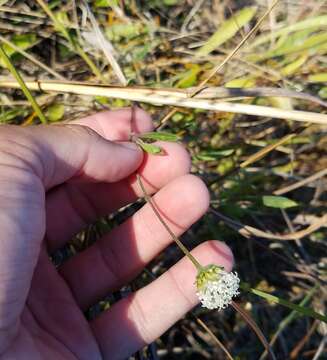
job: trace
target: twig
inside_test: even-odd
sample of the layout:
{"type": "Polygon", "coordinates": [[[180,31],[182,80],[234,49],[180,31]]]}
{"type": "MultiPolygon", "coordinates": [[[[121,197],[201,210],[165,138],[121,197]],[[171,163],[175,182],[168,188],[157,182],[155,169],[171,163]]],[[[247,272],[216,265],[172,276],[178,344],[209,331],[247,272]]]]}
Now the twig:
{"type": "Polygon", "coordinates": [[[258,229],[248,225],[245,225],[237,221],[231,219],[212,208],[209,210],[214,213],[218,217],[221,219],[229,226],[245,237],[248,238],[252,236],[264,238],[274,240],[281,240],[286,241],[300,239],[308,235],[322,227],[327,224],[327,213],[321,217],[315,222],[306,228],[302,230],[295,232],[287,234],[271,234],[258,229]]]}
{"type": "Polygon", "coordinates": [[[223,344],[211,330],[201,319],[196,316],[192,314],[195,318],[197,323],[209,334],[214,341],[222,350],[225,353],[226,357],[230,360],[234,360],[232,356],[227,349],[223,344]]]}
{"type": "Polygon", "coordinates": [[[245,321],[252,329],[258,337],[262,344],[273,360],[277,360],[270,346],[263,333],[256,323],[254,321],[250,315],[240,306],[234,301],[232,301],[231,304],[234,309],[240,314],[245,321]]]}
{"type": "Polygon", "coordinates": [[[275,195],[282,195],[289,192],[301,187],[312,182],[317,180],[318,179],[327,175],[327,168],[322,170],[321,170],[314,174],[306,178],[295,183],[277,190],[272,193],[275,195]]]}

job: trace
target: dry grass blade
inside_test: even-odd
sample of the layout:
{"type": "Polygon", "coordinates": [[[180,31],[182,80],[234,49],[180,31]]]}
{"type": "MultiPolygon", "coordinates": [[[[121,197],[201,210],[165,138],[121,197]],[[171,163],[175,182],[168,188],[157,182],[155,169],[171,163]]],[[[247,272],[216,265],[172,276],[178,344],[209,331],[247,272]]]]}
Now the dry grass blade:
{"type": "Polygon", "coordinates": [[[261,159],[269,153],[281,145],[290,140],[296,135],[294,134],[289,134],[281,139],[275,143],[267,146],[261,150],[257,152],[251,156],[245,161],[240,164],[240,168],[244,168],[257,161],[261,159]]]}
{"type": "Polygon", "coordinates": [[[127,81],[113,53],[113,47],[110,42],[106,39],[105,39],[103,34],[90,8],[86,2],[87,1],[83,1],[85,6],[93,28],[96,36],[96,40],[105,55],[107,59],[118,79],[121,84],[121,85],[126,86],[128,82],[127,81]]]}
{"type": "Polygon", "coordinates": [[[211,330],[202,320],[195,316],[194,316],[197,322],[211,337],[218,346],[219,347],[220,347],[226,356],[228,360],[234,360],[232,356],[223,344],[215,335],[211,330]]]}
{"type": "Polygon", "coordinates": [[[261,330],[249,314],[236,303],[233,300],[231,304],[235,310],[239,313],[246,322],[252,329],[256,334],[266,350],[269,354],[271,358],[271,359],[276,360],[276,358],[269,344],[261,330]]]}
{"type": "Polygon", "coordinates": [[[299,359],[300,352],[305,345],[313,334],[319,324],[319,322],[318,321],[314,321],[307,333],[305,335],[299,342],[291,352],[290,355],[290,359],[293,360],[299,359]]]}
{"type": "MultiPolygon", "coordinates": [[[[254,105],[250,105],[239,103],[230,103],[212,99],[190,98],[188,92],[174,89],[163,89],[132,87],[123,87],[96,85],[87,83],[66,82],[45,81],[29,81],[25,83],[30,90],[51,91],[93,96],[101,96],[140,102],[156,105],[170,105],[180,107],[209,110],[259,116],[313,123],[323,125],[327,125],[327,115],[317,113],[295,110],[286,110],[264,106],[254,105]]],[[[0,80],[0,88],[19,88],[17,81],[7,80],[0,80]]]]}
{"type": "Polygon", "coordinates": [[[287,234],[271,234],[255,228],[251,226],[245,225],[237,221],[231,219],[215,210],[216,209],[209,208],[213,213],[222,220],[230,227],[235,230],[243,236],[249,238],[252,236],[264,238],[274,240],[282,240],[286,241],[295,240],[299,240],[309,235],[320,228],[327,225],[327,214],[324,215],[317,220],[312,224],[306,228],[302,230],[295,232],[287,234]]]}
{"type": "Polygon", "coordinates": [[[260,26],[261,24],[270,13],[280,0],[275,0],[269,8],[263,15],[252,29],[235,48],[223,61],[222,63],[218,65],[212,70],[207,78],[202,82],[200,84],[197,88],[192,94],[191,97],[192,97],[202,90],[203,88],[212,77],[230,60],[239,50],[247,41],[257,30],[260,26]]]}
{"type": "Polygon", "coordinates": [[[0,35],[0,41],[6,44],[22,55],[29,60],[50,74],[52,75],[59,80],[65,80],[65,78],[55,71],[49,67],[38,60],[33,56],[28,53],[24,50],[17,46],[13,43],[4,37],[0,35]]]}
{"type": "Polygon", "coordinates": [[[323,169],[312,175],[306,178],[295,183],[277,190],[272,193],[275,195],[282,195],[289,192],[299,188],[317,180],[327,175],[327,168],[325,169],[323,169]]]}
{"type": "MultiPolygon", "coordinates": [[[[327,103],[318,97],[312,95],[307,93],[289,90],[284,88],[262,87],[240,88],[214,87],[209,87],[204,89],[195,97],[206,99],[222,99],[229,98],[231,99],[239,97],[249,98],[256,97],[286,97],[291,98],[300,99],[313,102],[325,107],[327,107],[327,103]]],[[[186,90],[192,93],[193,89],[194,88],[190,88],[186,90]]]]}

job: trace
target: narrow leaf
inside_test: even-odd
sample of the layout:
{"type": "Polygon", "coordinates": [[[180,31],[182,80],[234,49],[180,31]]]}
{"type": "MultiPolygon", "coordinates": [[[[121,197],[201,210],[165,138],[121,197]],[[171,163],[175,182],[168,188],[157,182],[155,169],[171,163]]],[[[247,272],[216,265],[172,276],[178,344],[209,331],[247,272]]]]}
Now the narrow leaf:
{"type": "Polygon", "coordinates": [[[308,316],[324,322],[327,323],[327,315],[321,314],[316,312],[311,308],[306,307],[295,304],[284,299],[273,295],[254,288],[252,288],[246,283],[242,283],[240,286],[242,289],[265,299],[268,301],[284,306],[296,311],[304,316],[308,316]]]}
{"type": "Polygon", "coordinates": [[[200,56],[204,56],[209,54],[235,35],[240,29],[242,27],[251,21],[257,11],[257,7],[246,7],[239,11],[233,16],[223,23],[218,29],[199,50],[195,53],[200,56]]]}
{"type": "Polygon", "coordinates": [[[297,206],[299,205],[294,201],[288,198],[281,196],[263,196],[262,198],[264,206],[275,208],[285,209],[297,206]]]}
{"type": "MultiPolygon", "coordinates": [[[[312,31],[319,30],[327,26],[327,15],[317,16],[318,17],[309,18],[299,22],[295,22],[295,23],[284,27],[274,32],[275,37],[286,36],[290,33],[308,29],[311,29],[312,31]]],[[[248,50],[271,40],[271,31],[259,36],[254,40],[252,44],[249,43],[248,50]]]]}
{"type": "Polygon", "coordinates": [[[139,135],[139,138],[143,139],[152,140],[158,140],[174,142],[178,141],[180,138],[178,135],[166,132],[149,132],[139,135]]]}
{"type": "Polygon", "coordinates": [[[144,142],[140,139],[137,139],[136,143],[146,152],[152,154],[156,155],[160,155],[163,153],[162,148],[156,145],[150,144],[144,142]]]}

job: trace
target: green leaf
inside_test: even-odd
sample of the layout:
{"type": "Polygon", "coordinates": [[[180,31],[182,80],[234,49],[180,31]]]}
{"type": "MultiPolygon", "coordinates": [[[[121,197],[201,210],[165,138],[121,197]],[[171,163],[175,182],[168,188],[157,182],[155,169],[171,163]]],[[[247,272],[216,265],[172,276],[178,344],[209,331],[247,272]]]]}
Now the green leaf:
{"type": "Polygon", "coordinates": [[[305,50],[310,50],[310,54],[316,53],[319,51],[326,52],[327,36],[327,32],[321,32],[308,37],[306,32],[304,30],[303,32],[294,34],[289,36],[282,46],[281,46],[276,49],[258,54],[253,53],[246,58],[250,61],[262,61],[271,58],[301,52],[305,50]]]}
{"type": "Polygon", "coordinates": [[[96,0],[94,4],[94,6],[98,8],[109,7],[117,6],[119,5],[118,0],[96,0]]]}
{"type": "Polygon", "coordinates": [[[196,158],[201,161],[215,161],[222,158],[227,157],[233,154],[236,151],[233,149],[226,149],[222,150],[213,150],[203,151],[196,155],[196,158]]]}
{"type": "Polygon", "coordinates": [[[16,121],[19,116],[27,116],[28,112],[28,109],[24,108],[16,108],[6,111],[0,113],[0,123],[6,123],[10,122],[10,120],[16,119],[16,121]]]}
{"type": "Polygon", "coordinates": [[[319,73],[310,75],[309,76],[308,78],[309,82],[318,83],[320,82],[327,83],[327,72],[323,73],[319,73]]]}
{"type": "MultiPolygon", "coordinates": [[[[19,35],[15,35],[10,39],[9,39],[12,43],[18,47],[23,50],[25,50],[35,45],[37,41],[36,36],[35,34],[23,34],[19,35]]],[[[10,58],[17,53],[11,46],[7,44],[3,44],[3,48],[9,58],[10,58]]],[[[5,62],[5,61],[0,55],[0,66],[6,67],[5,62]]]]}
{"type": "MultiPolygon", "coordinates": [[[[274,37],[280,37],[282,36],[286,38],[288,35],[290,33],[299,31],[309,29],[313,31],[322,29],[323,27],[327,27],[327,15],[317,16],[318,17],[309,18],[299,22],[295,22],[294,24],[289,25],[274,32],[274,37]]],[[[255,40],[250,44],[246,48],[251,49],[266,42],[271,41],[271,32],[269,32],[259,36],[257,36],[255,40]]]]}
{"type": "Polygon", "coordinates": [[[134,22],[126,24],[126,23],[121,24],[123,23],[113,24],[112,26],[108,27],[105,29],[105,33],[107,37],[110,41],[117,42],[118,42],[122,40],[130,40],[139,36],[145,34],[149,32],[149,27],[140,21],[136,22],[134,22]]]}
{"type": "Polygon", "coordinates": [[[307,60],[308,56],[305,52],[305,54],[300,55],[296,60],[291,62],[280,70],[281,74],[285,76],[288,76],[293,74],[297,72],[307,60]]]}
{"type": "Polygon", "coordinates": [[[60,104],[51,104],[47,109],[45,114],[49,121],[54,122],[61,120],[64,114],[65,110],[64,105],[60,104]]]}
{"type": "Polygon", "coordinates": [[[253,76],[243,76],[245,77],[236,78],[227,82],[225,85],[225,87],[230,88],[250,88],[255,86],[256,82],[256,78],[253,76]]]}
{"type": "Polygon", "coordinates": [[[258,289],[252,288],[246,283],[241,283],[240,287],[244,290],[263,298],[270,302],[278,304],[289,308],[296,311],[304,316],[308,316],[324,322],[327,323],[327,316],[316,312],[313,309],[299,305],[295,304],[284,299],[273,295],[262,291],[258,289]]]}
{"type": "Polygon", "coordinates": [[[176,4],[178,4],[180,0],[163,0],[163,3],[168,6],[178,5],[176,4]]]}
{"type": "Polygon", "coordinates": [[[156,155],[160,155],[163,154],[162,148],[156,145],[150,144],[144,142],[140,139],[138,138],[136,142],[145,152],[156,155]]]}
{"type": "Polygon", "coordinates": [[[230,39],[245,25],[249,23],[254,16],[257,10],[257,7],[246,7],[239,11],[233,16],[223,23],[218,29],[208,40],[201,48],[197,50],[196,54],[199,56],[204,56],[209,54],[230,39]]]}
{"type": "Polygon", "coordinates": [[[179,80],[176,84],[175,86],[178,88],[187,88],[192,86],[196,83],[198,75],[201,70],[201,67],[197,64],[193,64],[195,65],[192,65],[191,69],[182,74],[181,78],[179,80]]]}
{"type": "Polygon", "coordinates": [[[139,138],[149,140],[157,140],[174,142],[178,141],[180,138],[178,135],[166,132],[149,132],[139,135],[139,138]]]}
{"type": "Polygon", "coordinates": [[[264,205],[268,207],[284,209],[294,207],[299,205],[294,201],[285,197],[279,196],[264,196],[262,197],[263,203],[264,205]]]}
{"type": "Polygon", "coordinates": [[[327,87],[322,87],[319,92],[320,93],[318,93],[321,98],[323,99],[327,99],[327,87]]]}

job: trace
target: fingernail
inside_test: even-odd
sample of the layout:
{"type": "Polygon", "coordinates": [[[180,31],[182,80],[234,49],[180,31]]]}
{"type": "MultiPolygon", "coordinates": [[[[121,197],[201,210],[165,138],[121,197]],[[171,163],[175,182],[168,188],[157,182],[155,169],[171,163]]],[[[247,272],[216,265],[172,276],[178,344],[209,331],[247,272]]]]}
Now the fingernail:
{"type": "Polygon", "coordinates": [[[213,242],[212,240],[212,245],[221,256],[227,260],[233,262],[234,258],[233,254],[231,250],[226,243],[222,242],[223,241],[214,240],[213,242]]]}

